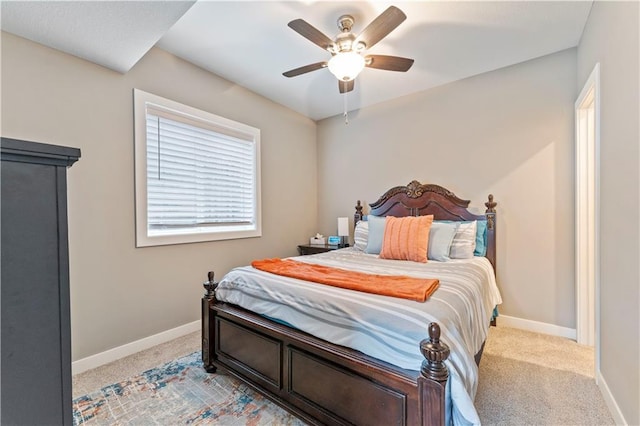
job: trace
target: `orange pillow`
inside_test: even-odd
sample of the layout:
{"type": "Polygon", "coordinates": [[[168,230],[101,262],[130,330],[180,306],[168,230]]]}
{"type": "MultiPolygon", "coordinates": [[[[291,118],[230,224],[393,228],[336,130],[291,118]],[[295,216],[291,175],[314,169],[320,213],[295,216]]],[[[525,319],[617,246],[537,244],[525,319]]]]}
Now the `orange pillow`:
{"type": "Polygon", "coordinates": [[[380,257],[385,259],[408,260],[417,262],[426,263],[427,259],[428,240],[430,228],[433,221],[433,215],[427,215],[429,216],[405,217],[400,218],[388,216],[386,219],[383,241],[380,257]]]}

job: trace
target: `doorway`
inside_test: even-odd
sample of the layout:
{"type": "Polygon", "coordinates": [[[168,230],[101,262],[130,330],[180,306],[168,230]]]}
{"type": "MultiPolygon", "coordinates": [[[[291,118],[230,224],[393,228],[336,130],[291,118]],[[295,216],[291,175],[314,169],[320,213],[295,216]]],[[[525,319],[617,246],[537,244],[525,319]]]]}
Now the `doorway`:
{"type": "Polygon", "coordinates": [[[575,103],[576,131],[576,203],[575,207],[576,227],[576,239],[575,243],[576,257],[575,269],[576,281],[576,334],[578,343],[595,347],[596,370],[599,370],[599,228],[599,162],[600,140],[600,67],[597,63],[575,103]]]}

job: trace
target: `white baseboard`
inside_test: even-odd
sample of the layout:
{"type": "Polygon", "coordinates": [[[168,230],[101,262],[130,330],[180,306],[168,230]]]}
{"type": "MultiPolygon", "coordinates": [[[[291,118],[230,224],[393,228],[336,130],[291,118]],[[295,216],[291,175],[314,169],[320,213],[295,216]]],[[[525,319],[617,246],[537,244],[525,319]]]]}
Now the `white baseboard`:
{"type": "Polygon", "coordinates": [[[75,375],[86,371],[109,363],[141,351],[191,333],[200,329],[202,321],[199,320],[132,342],[73,362],[72,365],[72,374],[75,375]]]}
{"type": "Polygon", "coordinates": [[[499,315],[497,318],[497,322],[498,326],[503,326],[515,328],[545,334],[562,337],[574,340],[576,339],[576,329],[573,329],[552,324],[503,315],[499,315]]]}
{"type": "Polygon", "coordinates": [[[603,377],[599,369],[596,373],[596,382],[611,414],[616,425],[628,425],[623,415],[603,377]]]}

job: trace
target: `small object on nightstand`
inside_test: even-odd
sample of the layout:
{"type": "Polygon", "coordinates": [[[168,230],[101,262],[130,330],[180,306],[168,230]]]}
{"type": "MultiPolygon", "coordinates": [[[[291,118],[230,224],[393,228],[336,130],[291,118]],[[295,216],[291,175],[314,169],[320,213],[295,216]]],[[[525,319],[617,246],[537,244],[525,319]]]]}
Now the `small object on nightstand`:
{"type": "Polygon", "coordinates": [[[315,236],[310,238],[310,244],[313,245],[325,245],[326,241],[322,234],[317,233],[315,236]]]}

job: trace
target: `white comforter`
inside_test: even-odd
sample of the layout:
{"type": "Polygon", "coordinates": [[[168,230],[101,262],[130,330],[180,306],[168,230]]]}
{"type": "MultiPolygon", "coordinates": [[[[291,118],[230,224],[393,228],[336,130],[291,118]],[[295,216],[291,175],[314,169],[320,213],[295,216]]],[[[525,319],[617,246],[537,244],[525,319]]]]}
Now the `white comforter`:
{"type": "Polygon", "coordinates": [[[419,370],[424,359],[419,350],[419,341],[428,337],[427,326],[432,321],[438,322],[442,331],[441,340],[451,348],[451,355],[446,362],[450,375],[447,385],[447,421],[456,424],[480,424],[473,402],[478,384],[478,369],[473,358],[486,338],[493,309],[501,300],[491,265],[485,257],[445,262],[430,261],[425,264],[407,261],[387,260],[348,248],[317,255],[296,257],[296,260],[370,273],[409,276],[440,279],[440,285],[434,294],[424,303],[342,289],[275,275],[257,270],[249,266],[234,269],[223,278],[216,291],[216,299],[232,303],[252,311],[287,323],[296,328],[328,341],[355,349],[404,369],[419,370]]]}

